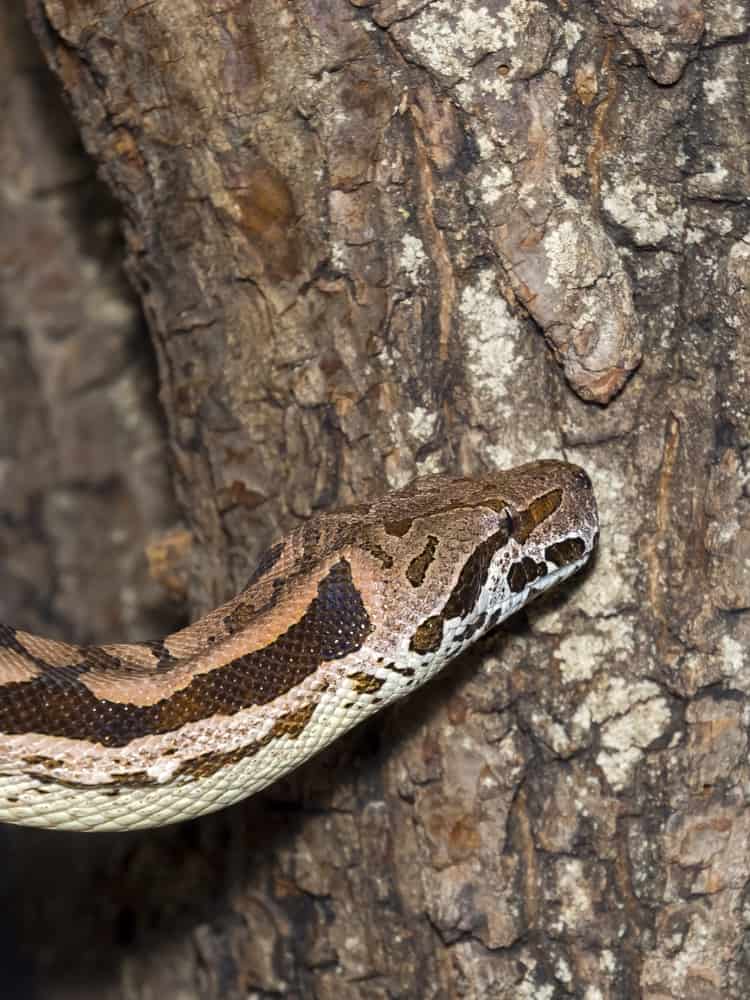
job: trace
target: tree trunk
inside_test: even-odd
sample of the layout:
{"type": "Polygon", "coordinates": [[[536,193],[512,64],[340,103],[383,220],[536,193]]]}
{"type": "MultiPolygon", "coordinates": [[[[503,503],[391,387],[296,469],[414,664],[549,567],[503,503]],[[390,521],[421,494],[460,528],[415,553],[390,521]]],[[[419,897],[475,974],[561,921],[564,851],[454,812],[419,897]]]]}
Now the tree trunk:
{"type": "Polygon", "coordinates": [[[5,831],[13,885],[6,888],[6,977],[28,996],[48,998],[420,998],[743,999],[750,993],[746,890],[750,879],[748,729],[750,598],[750,339],[749,14],[743,5],[718,1],[545,3],[534,0],[265,0],[229,5],[197,0],[27,0],[34,33],[71,106],[85,146],[122,208],[126,268],[144,307],[156,354],[174,483],[186,526],[178,530],[135,312],[113,264],[112,209],[90,178],[33,59],[16,0],[0,13],[5,110],[2,139],[3,442],[0,531],[6,556],[2,613],[33,629],[112,641],[173,624],[155,578],[202,612],[243,586],[263,545],[316,510],[363,499],[429,471],[473,472],[556,455],[584,464],[598,489],[602,547],[588,575],[513,621],[417,696],[377,718],[267,793],[215,816],[161,831],[99,837],[5,831]]]}

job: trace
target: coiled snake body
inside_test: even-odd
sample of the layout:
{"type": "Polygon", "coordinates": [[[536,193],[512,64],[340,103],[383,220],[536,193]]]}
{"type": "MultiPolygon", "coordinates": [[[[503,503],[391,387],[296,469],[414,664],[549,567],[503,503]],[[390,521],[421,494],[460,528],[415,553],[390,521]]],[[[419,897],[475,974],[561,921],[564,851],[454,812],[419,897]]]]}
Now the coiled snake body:
{"type": "Polygon", "coordinates": [[[244,592],[195,623],[159,641],[82,648],[0,626],[0,821],[75,830],[132,829],[160,825],[212,811],[265,787],[368,716],[422,684],[489,629],[588,561],[598,535],[596,507],[589,479],[580,467],[546,460],[475,479],[430,475],[369,504],[317,516],[268,550],[244,592]]]}

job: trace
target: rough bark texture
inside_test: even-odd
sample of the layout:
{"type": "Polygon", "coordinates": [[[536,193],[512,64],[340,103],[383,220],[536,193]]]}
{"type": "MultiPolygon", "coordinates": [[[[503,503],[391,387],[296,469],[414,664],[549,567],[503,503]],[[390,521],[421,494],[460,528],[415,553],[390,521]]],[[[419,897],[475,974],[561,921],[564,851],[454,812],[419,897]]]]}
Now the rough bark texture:
{"type": "MultiPolygon", "coordinates": [[[[355,500],[438,468],[466,472],[557,454],[583,463],[596,483],[603,522],[601,554],[588,577],[486,641],[476,656],[260,798],[194,824],[142,835],[86,837],[6,832],[16,885],[4,908],[26,994],[47,998],[529,998],[738,1000],[750,994],[749,916],[750,448],[750,162],[747,155],[750,15],[745,5],[713,0],[544,3],[533,0],[271,0],[220,5],[209,0],[28,0],[32,23],[101,175],[122,205],[128,271],[144,305],[155,346],[178,496],[192,535],[190,607],[201,612],[243,584],[262,545],[318,508],[355,500]]],[[[3,612],[25,626],[108,640],[154,624],[154,585],[134,575],[149,533],[175,522],[164,485],[168,466],[132,333],[132,308],[112,263],[111,215],[87,201],[93,188],[21,40],[19,11],[1,12],[4,92],[1,281],[6,302],[2,364],[3,612]]]]}

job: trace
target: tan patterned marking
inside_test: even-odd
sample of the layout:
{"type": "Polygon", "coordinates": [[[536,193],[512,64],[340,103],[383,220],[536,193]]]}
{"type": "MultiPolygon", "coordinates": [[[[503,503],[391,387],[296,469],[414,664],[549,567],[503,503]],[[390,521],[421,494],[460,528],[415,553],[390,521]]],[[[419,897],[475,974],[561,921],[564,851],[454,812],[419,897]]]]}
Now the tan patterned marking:
{"type": "Polygon", "coordinates": [[[54,667],[77,666],[85,659],[83,651],[78,647],[65,643],[50,639],[39,637],[21,630],[16,630],[16,637],[19,643],[34,657],[54,667]]]}
{"type": "Polygon", "coordinates": [[[135,666],[151,672],[158,668],[158,656],[146,646],[139,644],[111,644],[98,647],[96,647],[115,659],[120,660],[123,668],[135,666]]]}
{"type": "Polygon", "coordinates": [[[32,680],[40,673],[42,669],[21,653],[7,648],[0,648],[0,659],[3,671],[3,683],[10,682],[20,682],[32,680]]]}
{"type": "Polygon", "coordinates": [[[108,702],[114,705],[129,705],[139,707],[151,706],[164,699],[165,695],[172,696],[189,685],[194,675],[184,664],[179,663],[167,672],[161,673],[152,668],[145,673],[137,669],[129,671],[125,668],[115,672],[114,666],[104,667],[92,663],[92,670],[79,676],[80,684],[103,702],[108,702]]]}

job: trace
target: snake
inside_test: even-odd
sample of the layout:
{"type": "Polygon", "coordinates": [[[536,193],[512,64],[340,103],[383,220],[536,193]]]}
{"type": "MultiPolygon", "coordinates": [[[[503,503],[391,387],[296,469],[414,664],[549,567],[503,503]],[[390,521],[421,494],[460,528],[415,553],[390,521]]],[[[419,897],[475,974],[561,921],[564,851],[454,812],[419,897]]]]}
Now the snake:
{"type": "Polygon", "coordinates": [[[79,646],[0,625],[0,822],[81,831],[127,830],[160,826],[214,811],[256,792],[285,775],[367,717],[418,688],[500,622],[584,566],[596,548],[599,531],[596,502],[589,477],[581,467],[552,459],[467,478],[434,473],[368,502],[314,515],[264,552],[246,587],[227,603],[162,639],[137,643],[79,646]]]}

